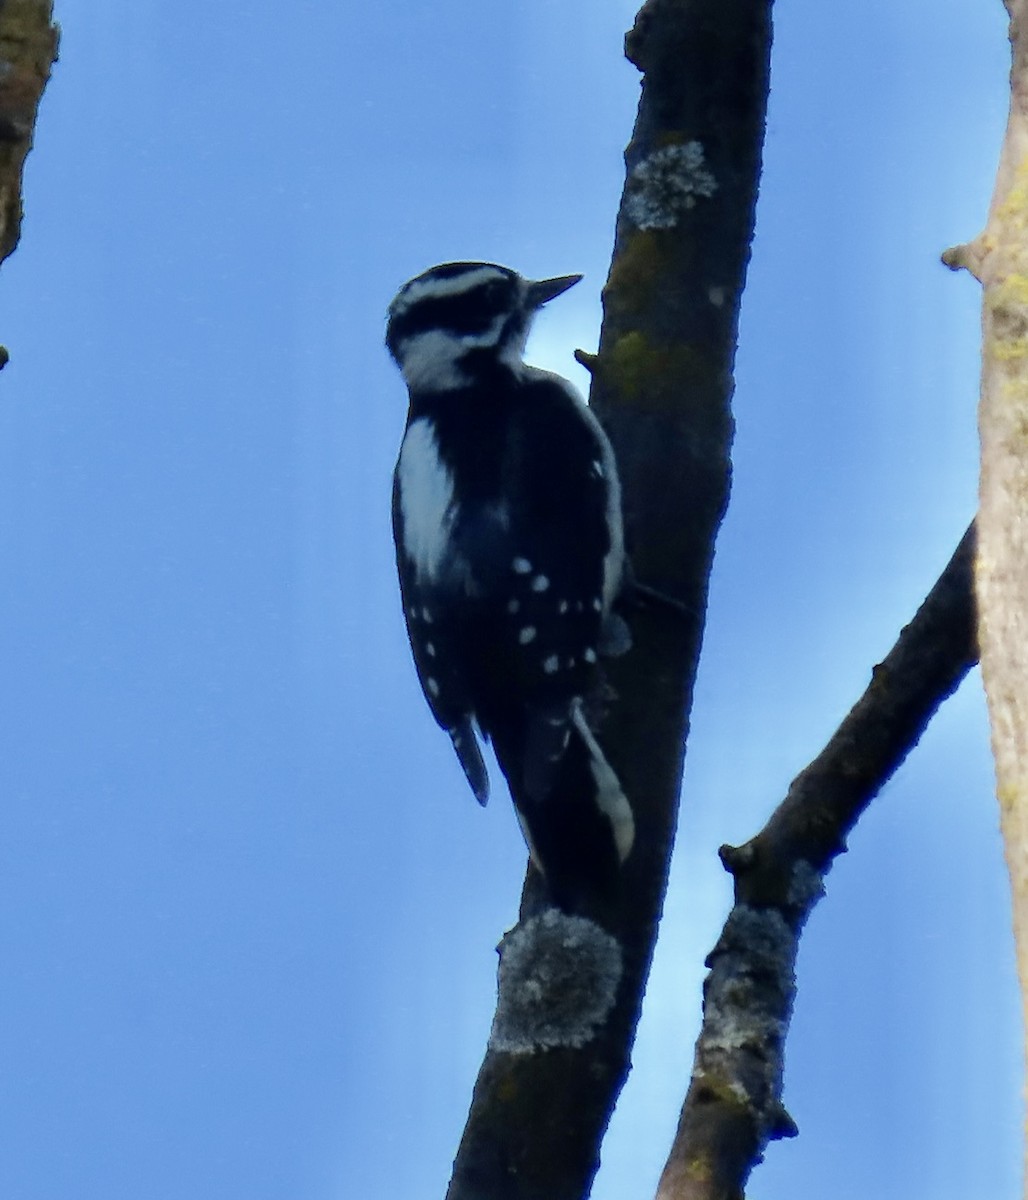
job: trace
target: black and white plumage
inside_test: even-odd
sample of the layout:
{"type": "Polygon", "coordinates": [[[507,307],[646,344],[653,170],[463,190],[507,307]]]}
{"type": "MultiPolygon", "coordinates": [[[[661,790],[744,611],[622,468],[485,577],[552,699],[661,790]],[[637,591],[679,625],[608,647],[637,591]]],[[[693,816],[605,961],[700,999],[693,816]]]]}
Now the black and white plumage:
{"type": "Polygon", "coordinates": [[[596,681],[598,655],[620,620],[612,612],[624,566],[620,487],[612,449],[594,416],[567,380],[522,362],[530,322],[538,309],[578,281],[578,275],[533,282],[500,265],[468,262],[437,265],[404,285],[390,306],[386,342],[407,383],[411,406],[394,478],[393,521],[402,600],[417,673],[435,720],[448,732],[473,792],[484,805],[490,787],[475,728],[493,742],[532,855],[557,905],[573,911],[588,897],[610,892],[635,836],[631,809],[585,718],[582,701],[596,681]]]}

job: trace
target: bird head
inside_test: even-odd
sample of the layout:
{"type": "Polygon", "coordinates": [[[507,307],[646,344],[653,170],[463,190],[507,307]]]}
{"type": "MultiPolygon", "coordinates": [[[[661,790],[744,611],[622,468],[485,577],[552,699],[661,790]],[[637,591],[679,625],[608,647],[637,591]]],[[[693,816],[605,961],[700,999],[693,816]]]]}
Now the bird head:
{"type": "Polygon", "coordinates": [[[520,365],[532,319],[540,307],[578,282],[582,275],[562,276],[539,281],[527,280],[508,267],[482,262],[459,262],[436,265],[405,283],[388,308],[386,344],[412,391],[439,391],[466,385],[478,371],[501,363],[515,370],[520,365]]]}

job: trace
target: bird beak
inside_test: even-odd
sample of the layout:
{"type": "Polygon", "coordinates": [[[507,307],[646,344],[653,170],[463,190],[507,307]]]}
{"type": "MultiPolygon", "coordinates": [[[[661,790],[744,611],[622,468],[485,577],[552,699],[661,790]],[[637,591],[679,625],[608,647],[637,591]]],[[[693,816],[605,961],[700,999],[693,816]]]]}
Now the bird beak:
{"type": "Polygon", "coordinates": [[[576,274],[528,283],[527,298],[528,306],[533,309],[539,307],[563,293],[583,278],[582,274],[576,274]]]}

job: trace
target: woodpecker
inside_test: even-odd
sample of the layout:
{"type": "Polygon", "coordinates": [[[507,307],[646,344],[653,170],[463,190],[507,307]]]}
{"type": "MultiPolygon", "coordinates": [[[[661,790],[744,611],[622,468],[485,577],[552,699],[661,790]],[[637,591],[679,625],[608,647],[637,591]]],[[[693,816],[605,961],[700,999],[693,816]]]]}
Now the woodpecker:
{"type": "Polygon", "coordinates": [[[478,803],[488,800],[489,780],[477,735],[491,741],[512,797],[532,860],[544,877],[554,905],[575,912],[615,888],[635,834],[631,808],[587,721],[584,701],[598,681],[598,655],[625,648],[627,630],[613,609],[624,571],[621,489],[612,447],[594,415],[567,379],[524,363],[525,341],[537,310],[582,279],[576,274],[531,282],[509,268],[487,262],[454,262],[433,267],[404,284],[388,309],[386,345],[408,385],[409,413],[393,482],[393,528],[403,609],[417,674],[435,721],[447,732],[478,803]]]}

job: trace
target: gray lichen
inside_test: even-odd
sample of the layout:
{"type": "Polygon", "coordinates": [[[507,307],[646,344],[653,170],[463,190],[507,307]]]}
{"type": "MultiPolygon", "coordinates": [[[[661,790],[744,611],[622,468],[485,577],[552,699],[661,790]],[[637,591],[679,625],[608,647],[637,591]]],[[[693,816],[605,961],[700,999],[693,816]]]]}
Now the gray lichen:
{"type": "Polygon", "coordinates": [[[728,919],[708,981],[703,1046],[706,1051],[733,1052],[745,1047],[756,1049],[779,1041],[785,1034],[794,986],[796,940],[786,921],[776,910],[737,905],[728,919]]]}
{"type": "Polygon", "coordinates": [[[489,1042],[492,1049],[515,1054],[561,1046],[580,1047],[593,1038],[613,1008],[623,968],[621,947],[611,935],[589,920],[550,909],[519,927],[503,941],[499,971],[498,1003],[489,1042]]]}
{"type": "Polygon", "coordinates": [[[804,859],[800,859],[793,865],[787,900],[788,904],[805,913],[825,894],[823,874],[816,870],[813,865],[804,859]]]}
{"type": "Polygon", "coordinates": [[[636,166],[629,175],[624,210],[629,219],[641,230],[674,228],[685,212],[695,207],[698,198],[709,198],[717,190],[717,180],[706,167],[702,144],[695,140],[686,143],[666,146],[652,153],[636,166]]]}

